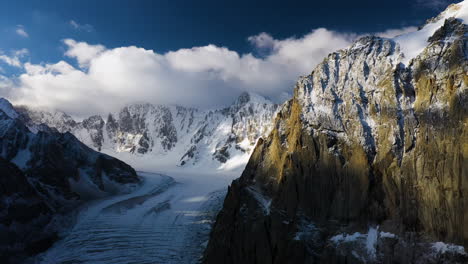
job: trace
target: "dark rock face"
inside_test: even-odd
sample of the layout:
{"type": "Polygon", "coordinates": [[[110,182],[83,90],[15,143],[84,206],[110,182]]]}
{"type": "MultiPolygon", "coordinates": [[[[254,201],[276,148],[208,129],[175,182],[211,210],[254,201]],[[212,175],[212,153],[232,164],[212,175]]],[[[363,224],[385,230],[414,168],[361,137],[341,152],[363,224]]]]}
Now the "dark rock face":
{"type": "Polygon", "coordinates": [[[82,177],[89,178],[92,182],[103,194],[110,191],[105,188],[104,180],[114,181],[118,184],[138,183],[139,180],[133,168],[118,160],[104,154],[97,153],[79,141],[71,133],[46,132],[40,131],[34,134],[17,119],[10,118],[4,112],[0,111],[0,152],[2,157],[16,164],[20,167],[37,190],[44,196],[48,198],[48,202],[58,209],[64,206],[73,206],[81,200],[78,192],[71,189],[75,186],[79,187],[82,177]]]}
{"type": "Polygon", "coordinates": [[[468,247],[468,97],[467,26],[452,18],[435,33],[426,49],[406,67],[393,61],[400,53],[394,41],[371,37],[363,38],[350,48],[332,54],[308,76],[301,79],[296,86],[294,97],[282,107],[275,122],[275,127],[268,138],[259,141],[242,176],[233,182],[214,226],[204,259],[204,263],[468,263],[468,257],[462,247],[468,247]]]}
{"type": "Polygon", "coordinates": [[[0,157],[0,258],[3,263],[18,263],[22,257],[36,254],[50,246],[57,236],[53,233],[44,232],[44,229],[51,219],[53,215],[52,209],[44,202],[42,198],[30,184],[27,178],[24,174],[17,166],[0,157]]]}
{"type": "MultiPolygon", "coordinates": [[[[69,212],[84,201],[102,197],[113,193],[125,191],[139,183],[139,179],[134,169],[121,161],[101,153],[96,152],[79,141],[70,133],[61,133],[48,128],[38,129],[35,134],[29,130],[20,118],[21,114],[6,113],[0,109],[0,245],[0,256],[8,262],[16,263],[27,256],[36,254],[48,248],[57,238],[53,227],[46,227],[52,219],[69,212]]],[[[100,117],[86,119],[82,124],[90,129],[101,128],[104,124],[100,117]]]]}

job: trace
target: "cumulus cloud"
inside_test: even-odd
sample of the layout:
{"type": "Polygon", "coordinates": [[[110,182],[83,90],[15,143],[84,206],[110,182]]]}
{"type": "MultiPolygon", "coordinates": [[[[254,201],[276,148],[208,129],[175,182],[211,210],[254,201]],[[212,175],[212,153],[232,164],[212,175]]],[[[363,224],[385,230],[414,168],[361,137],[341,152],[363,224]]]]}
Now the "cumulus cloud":
{"type": "Polygon", "coordinates": [[[23,25],[17,25],[16,30],[15,29],[16,34],[22,37],[27,38],[29,37],[29,35],[26,31],[23,25]]]}
{"type": "Polygon", "coordinates": [[[92,45],[82,42],[77,42],[71,39],[65,39],[64,42],[68,47],[68,50],[64,54],[69,57],[74,58],[78,61],[80,67],[85,68],[88,66],[92,59],[99,55],[99,54],[105,50],[105,47],[101,45],[92,45]]]}
{"type": "MultiPolygon", "coordinates": [[[[334,32],[323,28],[319,28],[301,37],[293,37],[285,39],[276,39],[265,32],[248,38],[254,49],[261,49],[266,52],[259,57],[251,53],[240,54],[227,48],[211,45],[173,51],[162,54],[149,50],[133,46],[114,48],[107,48],[101,45],[94,45],[69,39],[63,41],[66,47],[65,57],[77,61],[78,67],[64,60],[49,64],[37,64],[27,63],[23,64],[24,72],[14,82],[15,87],[1,92],[15,103],[58,109],[79,117],[84,117],[92,114],[116,111],[125,104],[139,102],[148,102],[156,104],[174,104],[207,108],[223,106],[229,104],[243,91],[253,92],[268,97],[274,101],[281,102],[292,93],[293,86],[299,76],[309,74],[317,64],[321,62],[326,55],[336,50],[349,46],[359,35],[334,32]]],[[[387,37],[410,31],[415,28],[406,28],[398,30],[391,30],[377,34],[387,37]]]]}
{"type": "Polygon", "coordinates": [[[90,32],[94,31],[94,27],[92,25],[88,24],[80,24],[74,20],[70,20],[69,23],[70,26],[74,29],[79,31],[83,31],[90,32]]]}

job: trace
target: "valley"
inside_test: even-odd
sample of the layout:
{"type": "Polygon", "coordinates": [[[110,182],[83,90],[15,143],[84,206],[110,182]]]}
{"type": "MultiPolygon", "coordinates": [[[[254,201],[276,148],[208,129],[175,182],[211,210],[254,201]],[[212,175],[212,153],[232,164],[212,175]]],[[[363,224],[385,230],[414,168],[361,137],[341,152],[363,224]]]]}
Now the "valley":
{"type": "Polygon", "coordinates": [[[35,258],[31,263],[97,263],[196,263],[200,261],[209,236],[210,227],[221,205],[226,192],[226,187],[235,175],[194,175],[187,171],[171,172],[172,177],[158,173],[139,172],[138,175],[143,178],[141,187],[129,194],[114,196],[104,199],[90,202],[82,206],[72,229],[66,231],[61,239],[49,250],[35,258]]]}

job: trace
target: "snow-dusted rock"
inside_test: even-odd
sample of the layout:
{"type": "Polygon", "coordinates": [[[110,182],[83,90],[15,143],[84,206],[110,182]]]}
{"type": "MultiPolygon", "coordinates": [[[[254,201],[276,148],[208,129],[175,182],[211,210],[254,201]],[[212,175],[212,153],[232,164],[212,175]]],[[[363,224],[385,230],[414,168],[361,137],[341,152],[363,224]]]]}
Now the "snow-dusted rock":
{"type": "Polygon", "coordinates": [[[87,145],[94,149],[122,159],[132,164],[139,165],[143,160],[149,163],[164,164],[171,166],[180,166],[217,167],[228,168],[245,165],[250,154],[258,138],[267,136],[272,128],[272,120],[276,112],[277,105],[262,97],[251,93],[244,93],[230,106],[225,108],[212,110],[203,110],[178,106],[153,105],[148,103],[140,104],[132,104],[124,107],[116,113],[111,113],[105,117],[93,116],[78,123],[65,113],[44,111],[22,107],[16,107],[22,114],[23,119],[28,120],[28,125],[38,130],[37,126],[43,123],[62,132],[70,132],[87,145]]]}

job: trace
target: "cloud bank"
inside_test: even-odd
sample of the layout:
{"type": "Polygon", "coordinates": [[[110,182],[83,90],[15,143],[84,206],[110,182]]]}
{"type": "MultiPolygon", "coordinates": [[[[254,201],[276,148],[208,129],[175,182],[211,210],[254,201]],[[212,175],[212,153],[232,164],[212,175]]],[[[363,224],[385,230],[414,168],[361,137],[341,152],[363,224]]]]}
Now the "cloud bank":
{"type": "MultiPolygon", "coordinates": [[[[137,102],[148,102],[156,104],[174,104],[206,108],[218,107],[229,104],[243,91],[253,92],[268,97],[274,101],[281,102],[288,98],[298,77],[309,74],[313,69],[327,54],[350,45],[359,35],[341,33],[319,28],[302,37],[293,37],[279,40],[264,32],[248,38],[255,51],[262,51],[260,56],[256,56],[252,53],[240,54],[227,48],[210,45],[177,50],[162,54],[134,46],[111,48],[68,39],[63,40],[66,49],[64,56],[73,62],[61,61],[50,64],[19,63],[15,61],[7,62],[23,67],[24,71],[15,81],[3,79],[1,87],[14,83],[14,87],[9,89],[0,89],[0,96],[5,96],[17,104],[58,109],[79,117],[100,113],[112,112],[126,104],[137,102]]],[[[386,37],[411,30],[407,29],[388,31],[379,34],[386,37]]]]}

